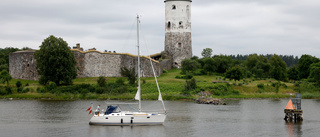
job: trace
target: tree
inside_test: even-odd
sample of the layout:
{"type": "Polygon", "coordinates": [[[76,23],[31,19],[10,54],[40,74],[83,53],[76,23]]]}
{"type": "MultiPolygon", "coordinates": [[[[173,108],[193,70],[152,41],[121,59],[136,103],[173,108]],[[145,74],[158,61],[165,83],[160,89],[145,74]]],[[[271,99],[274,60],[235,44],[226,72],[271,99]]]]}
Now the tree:
{"type": "Polygon", "coordinates": [[[275,54],[270,58],[270,61],[271,66],[270,75],[275,79],[279,81],[286,81],[287,79],[287,75],[286,77],[287,71],[286,64],[281,58],[281,57],[275,54]]]}
{"type": "Polygon", "coordinates": [[[7,88],[9,88],[9,82],[12,78],[10,74],[9,74],[7,70],[2,70],[0,75],[0,79],[1,79],[3,83],[7,82],[7,88]]]}
{"type": "Polygon", "coordinates": [[[299,60],[298,63],[299,78],[301,79],[305,79],[308,78],[308,77],[310,73],[310,69],[309,69],[311,64],[315,63],[320,62],[320,60],[318,58],[314,57],[313,57],[310,55],[302,55],[299,60]]]}
{"type": "Polygon", "coordinates": [[[222,55],[216,55],[212,58],[214,59],[214,63],[216,66],[216,72],[223,74],[224,73],[231,67],[233,66],[233,61],[231,57],[230,56],[222,55]]]}
{"type": "Polygon", "coordinates": [[[120,71],[120,72],[123,77],[127,77],[130,85],[131,83],[132,85],[135,84],[136,78],[137,80],[137,75],[135,71],[135,68],[134,67],[130,69],[125,68],[127,67],[122,67],[120,71]]]}
{"type": "Polygon", "coordinates": [[[205,48],[207,49],[203,49],[203,52],[202,50],[201,54],[203,57],[204,58],[210,58],[212,55],[212,49],[210,48],[205,48]]]}
{"type": "Polygon", "coordinates": [[[181,67],[182,65],[181,69],[183,73],[190,72],[194,71],[200,67],[200,64],[195,60],[188,59],[184,59],[181,63],[181,67]]]}
{"type": "Polygon", "coordinates": [[[316,85],[320,86],[320,62],[316,63],[313,63],[310,67],[310,74],[308,78],[309,79],[312,81],[313,81],[317,84],[316,85]]]}
{"type": "Polygon", "coordinates": [[[261,78],[268,77],[270,68],[270,65],[268,61],[267,57],[265,57],[262,55],[261,55],[254,54],[250,55],[247,59],[245,63],[245,65],[250,72],[255,75],[255,78],[261,78]]]}
{"type": "Polygon", "coordinates": [[[206,74],[210,74],[209,75],[213,73],[217,70],[217,66],[215,64],[214,59],[210,58],[205,58],[204,60],[204,64],[203,69],[208,73],[206,74]]]}
{"type": "Polygon", "coordinates": [[[243,79],[243,73],[240,67],[238,66],[234,67],[232,67],[232,68],[227,70],[225,74],[225,77],[228,78],[232,79],[236,81],[238,80],[239,81],[242,77],[243,79]]]}
{"type": "Polygon", "coordinates": [[[294,67],[290,67],[287,72],[288,78],[291,80],[295,80],[293,81],[298,80],[299,80],[299,72],[297,66],[292,66],[294,67]]]}
{"type": "Polygon", "coordinates": [[[40,47],[40,50],[36,51],[34,55],[35,55],[35,59],[37,60],[37,69],[38,73],[40,76],[39,83],[42,84],[46,84],[50,81],[54,82],[57,85],[65,84],[68,85],[72,84],[72,79],[75,79],[77,75],[76,70],[76,61],[74,55],[68,46],[67,42],[62,39],[63,38],[58,38],[52,35],[51,35],[43,41],[40,47]]]}

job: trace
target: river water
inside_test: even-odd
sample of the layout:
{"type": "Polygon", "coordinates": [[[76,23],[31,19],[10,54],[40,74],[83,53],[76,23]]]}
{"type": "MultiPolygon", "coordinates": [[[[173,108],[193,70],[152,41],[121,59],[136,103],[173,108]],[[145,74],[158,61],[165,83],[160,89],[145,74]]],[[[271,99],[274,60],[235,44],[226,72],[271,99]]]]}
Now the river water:
{"type": "MultiPolygon", "coordinates": [[[[84,137],[117,136],[121,137],[134,136],[138,137],[145,136],[149,137],[153,136],[182,137],[198,137],[202,136],[233,137],[244,136],[248,137],[267,136],[295,137],[298,136],[319,136],[320,132],[319,128],[320,126],[320,100],[302,100],[302,105],[304,121],[299,123],[288,123],[283,120],[284,116],[284,109],[289,99],[264,99],[260,100],[240,100],[228,101],[226,105],[217,106],[213,105],[197,104],[192,102],[178,101],[165,101],[166,106],[168,111],[168,115],[164,125],[158,126],[91,126],[88,124],[90,117],[86,111],[92,102],[95,105],[100,104],[105,107],[104,101],[48,101],[26,100],[0,100],[0,137],[24,137],[38,137],[71,136],[84,137]]],[[[154,105],[154,101],[143,101],[142,105],[149,107],[154,105]]]]}

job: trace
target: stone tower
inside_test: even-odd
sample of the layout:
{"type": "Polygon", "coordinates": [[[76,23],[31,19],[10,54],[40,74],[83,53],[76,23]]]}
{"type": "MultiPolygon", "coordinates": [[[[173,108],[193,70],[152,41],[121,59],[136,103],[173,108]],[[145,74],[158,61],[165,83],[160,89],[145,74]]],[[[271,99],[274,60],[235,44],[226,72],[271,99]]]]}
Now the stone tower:
{"type": "Polygon", "coordinates": [[[192,50],[191,29],[191,0],[165,0],[165,50],[171,57],[173,65],[173,67],[180,67],[181,65],[181,61],[186,58],[191,58],[192,56],[192,50]]]}

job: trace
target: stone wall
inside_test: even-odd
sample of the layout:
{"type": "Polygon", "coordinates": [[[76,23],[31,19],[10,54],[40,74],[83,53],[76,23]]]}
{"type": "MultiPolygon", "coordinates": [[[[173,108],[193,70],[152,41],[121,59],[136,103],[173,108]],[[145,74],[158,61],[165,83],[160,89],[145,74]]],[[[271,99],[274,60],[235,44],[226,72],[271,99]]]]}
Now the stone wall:
{"type": "MultiPolygon", "coordinates": [[[[110,53],[106,52],[104,53],[97,51],[89,51],[85,52],[75,49],[70,50],[73,52],[77,62],[76,68],[77,70],[78,78],[89,77],[97,77],[101,76],[110,77],[121,77],[120,70],[121,67],[125,67],[130,68],[135,67],[137,73],[137,56],[129,54],[115,53],[110,53]]],[[[19,79],[38,80],[39,76],[36,70],[36,61],[33,55],[35,51],[33,49],[28,51],[22,51],[11,53],[9,56],[9,72],[14,79],[19,79]]],[[[141,71],[142,77],[153,77],[153,73],[152,68],[150,64],[150,58],[143,56],[141,58],[141,71]]],[[[152,64],[153,64],[156,75],[158,76],[162,73],[162,69],[160,67],[160,62],[153,60],[151,60],[152,64]]]]}
{"type": "Polygon", "coordinates": [[[35,51],[33,50],[29,50],[25,51],[21,51],[15,52],[9,54],[9,72],[13,79],[19,79],[36,80],[39,78],[38,74],[36,70],[36,60],[34,59],[34,55],[33,55],[35,51]]]}
{"type": "Polygon", "coordinates": [[[191,32],[167,32],[165,35],[165,51],[171,56],[172,62],[174,67],[181,67],[181,63],[183,59],[190,58],[192,57],[192,47],[191,32]]]}

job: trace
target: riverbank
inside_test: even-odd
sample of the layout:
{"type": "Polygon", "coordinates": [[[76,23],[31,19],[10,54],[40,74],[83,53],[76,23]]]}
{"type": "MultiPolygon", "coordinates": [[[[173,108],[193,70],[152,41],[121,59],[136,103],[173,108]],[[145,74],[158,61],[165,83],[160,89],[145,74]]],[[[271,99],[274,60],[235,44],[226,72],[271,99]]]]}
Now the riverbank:
{"type": "MultiPolygon", "coordinates": [[[[310,84],[308,85],[302,82],[279,82],[273,79],[245,79],[236,82],[217,75],[211,75],[193,76],[196,81],[197,88],[193,90],[185,91],[186,79],[177,78],[180,74],[180,70],[174,69],[161,75],[158,80],[162,95],[164,100],[191,100],[196,99],[204,93],[209,97],[223,99],[240,99],[263,98],[287,98],[294,97],[296,93],[301,92],[302,98],[309,99],[320,99],[320,94],[318,90],[310,84]]],[[[107,78],[107,83],[109,84],[108,91],[96,92],[101,90],[97,85],[97,78],[80,78],[73,80],[74,85],[56,88],[53,90],[48,86],[46,87],[39,84],[38,81],[14,79],[10,81],[10,85],[12,94],[0,94],[0,98],[29,99],[37,99],[66,100],[76,100],[80,99],[85,100],[90,99],[107,100],[105,99],[120,100],[130,100],[134,98],[136,89],[136,86],[128,85],[124,78],[107,78]],[[118,89],[113,88],[119,79],[124,79],[126,87],[118,89]],[[22,92],[18,92],[18,88],[16,88],[16,84],[19,80],[22,85],[22,92]],[[77,86],[79,88],[73,88],[77,86]]],[[[156,100],[158,96],[157,89],[154,78],[141,78],[142,100],[156,100]]],[[[5,84],[0,84],[3,92],[5,84]]]]}

